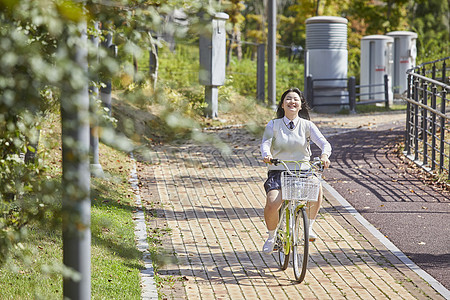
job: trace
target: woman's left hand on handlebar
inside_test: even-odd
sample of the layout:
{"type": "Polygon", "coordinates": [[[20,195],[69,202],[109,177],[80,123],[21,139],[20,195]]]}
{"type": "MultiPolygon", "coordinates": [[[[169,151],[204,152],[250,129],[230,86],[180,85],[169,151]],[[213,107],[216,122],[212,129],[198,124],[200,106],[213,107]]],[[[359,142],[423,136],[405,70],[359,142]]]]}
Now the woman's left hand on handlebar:
{"type": "Polygon", "coordinates": [[[321,160],[325,169],[329,167],[331,163],[328,157],[328,155],[324,154],[321,155],[321,160]]]}

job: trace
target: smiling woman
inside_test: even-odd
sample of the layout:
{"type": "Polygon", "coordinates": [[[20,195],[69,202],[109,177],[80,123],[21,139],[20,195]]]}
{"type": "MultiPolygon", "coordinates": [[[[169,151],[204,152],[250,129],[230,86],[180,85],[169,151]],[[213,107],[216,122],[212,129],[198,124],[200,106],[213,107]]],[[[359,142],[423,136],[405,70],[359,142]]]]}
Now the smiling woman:
{"type": "MultiPolygon", "coordinates": [[[[297,88],[291,88],[284,92],[279,103],[277,111],[277,118],[269,122],[266,126],[261,145],[261,153],[264,162],[268,164],[268,178],[264,185],[267,195],[266,203],[264,211],[264,215],[269,234],[269,236],[263,247],[263,252],[271,255],[276,241],[275,233],[279,218],[278,213],[282,203],[281,192],[281,173],[285,168],[281,165],[276,166],[269,163],[274,158],[282,160],[297,161],[304,160],[309,161],[311,156],[310,145],[311,140],[322,150],[321,160],[325,168],[328,168],[330,164],[329,157],[331,154],[331,146],[319,130],[316,125],[309,120],[309,108],[302,92],[297,88]]],[[[322,190],[320,190],[317,202],[308,203],[307,215],[308,214],[310,233],[310,241],[315,241],[315,236],[312,230],[312,226],[319,210],[322,200],[322,190]]],[[[292,165],[288,164],[289,169],[294,171],[299,169],[297,164],[293,163],[292,165]]]]}

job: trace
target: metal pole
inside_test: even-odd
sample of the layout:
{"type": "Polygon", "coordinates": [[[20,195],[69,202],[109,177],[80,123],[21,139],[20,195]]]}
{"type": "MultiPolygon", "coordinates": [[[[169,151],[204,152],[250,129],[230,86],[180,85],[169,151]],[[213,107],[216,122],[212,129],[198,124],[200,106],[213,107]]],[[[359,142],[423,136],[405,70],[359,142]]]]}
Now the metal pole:
{"type": "Polygon", "coordinates": [[[207,104],[208,104],[206,108],[205,109],[205,114],[207,118],[211,118],[214,119],[218,117],[218,86],[205,86],[205,99],[207,104]]]}
{"type": "Polygon", "coordinates": [[[348,81],[348,85],[349,101],[350,112],[352,113],[356,113],[356,80],[354,76],[351,76],[348,81]]]}
{"type": "Polygon", "coordinates": [[[307,98],[308,99],[306,99],[310,108],[313,108],[314,104],[313,97],[313,79],[311,75],[308,75],[306,78],[306,88],[307,94],[306,92],[307,98]]]}
{"type": "Polygon", "coordinates": [[[257,50],[257,99],[263,102],[265,98],[265,45],[263,44],[259,44],[257,50]]]}
{"type": "MultiPolygon", "coordinates": [[[[91,115],[90,137],[90,153],[91,161],[90,163],[91,175],[98,177],[104,177],[104,173],[101,165],[99,161],[99,146],[98,125],[99,127],[97,116],[97,100],[99,96],[99,90],[97,86],[94,85],[89,87],[91,115]]],[[[99,38],[95,36],[90,36],[89,40],[95,48],[95,62],[93,63],[98,63],[98,56],[99,38]]],[[[97,32],[99,29],[99,22],[95,22],[94,27],[97,32]]],[[[98,81],[97,76],[92,76],[96,82],[98,81]]]]}
{"type": "MultiPolygon", "coordinates": [[[[422,108],[422,131],[423,151],[423,163],[425,166],[428,162],[428,145],[427,124],[428,126],[427,117],[427,109],[422,108]]],[[[425,80],[423,83],[422,98],[422,103],[427,106],[428,106],[428,84],[425,80]]]]}
{"type": "MultiPolygon", "coordinates": [[[[411,153],[411,119],[411,105],[409,101],[407,101],[406,116],[406,122],[405,143],[405,149],[408,155],[412,154],[411,153]]],[[[412,94],[411,96],[412,86],[412,78],[411,74],[408,74],[408,81],[407,98],[411,100],[412,94]]]]}
{"type": "MultiPolygon", "coordinates": [[[[440,117],[440,148],[439,171],[442,172],[444,168],[444,164],[445,140],[445,131],[446,133],[445,126],[445,119],[444,117],[440,117]]],[[[444,88],[441,93],[441,111],[445,116],[446,108],[446,100],[447,92],[445,88],[444,88]]],[[[450,168],[449,170],[449,180],[450,178],[450,168]]]]}
{"type": "MultiPolygon", "coordinates": [[[[100,90],[100,96],[103,106],[108,108],[108,115],[111,116],[111,93],[112,87],[111,80],[110,76],[107,78],[103,78],[102,80],[105,85],[105,87],[101,87],[100,90]]],[[[108,33],[105,38],[105,39],[101,44],[101,46],[105,48],[112,53],[112,56],[115,57],[116,55],[116,46],[112,44],[112,34],[108,33]]]]}
{"type": "Polygon", "coordinates": [[[61,90],[62,143],[62,165],[63,169],[62,182],[62,210],[63,264],[76,272],[76,276],[65,277],[63,283],[63,299],[90,299],[91,290],[90,259],[91,236],[90,229],[90,183],[89,160],[89,102],[87,72],[87,29],[85,23],[80,26],[81,35],[81,43],[70,48],[70,54],[73,61],[85,74],[84,80],[69,77],[80,72],[67,75],[67,79],[61,90]]]}
{"type": "Polygon", "coordinates": [[[389,93],[388,76],[386,73],[384,76],[384,88],[385,102],[385,106],[388,110],[389,106],[389,93]]]}
{"type": "Polygon", "coordinates": [[[276,26],[276,0],[269,0],[268,3],[268,65],[268,102],[275,111],[276,108],[276,26]]]}
{"type": "MultiPolygon", "coordinates": [[[[414,161],[418,160],[419,139],[419,132],[418,134],[419,128],[419,106],[416,104],[414,104],[414,161]]],[[[414,100],[419,103],[419,80],[415,79],[414,84],[414,100]]]]}
{"type": "MultiPolygon", "coordinates": [[[[447,84],[448,80],[447,82],[446,71],[446,62],[444,59],[442,69],[442,82],[446,84],[447,84]]],[[[449,172],[449,177],[450,175],[450,170],[449,172]]]]}
{"type": "MultiPolygon", "coordinates": [[[[436,166],[436,113],[432,112],[432,120],[431,124],[432,128],[431,139],[432,137],[431,148],[432,153],[431,156],[431,170],[435,170],[436,166]]],[[[436,110],[436,103],[437,87],[434,83],[432,86],[431,99],[431,105],[432,109],[436,110]]]]}

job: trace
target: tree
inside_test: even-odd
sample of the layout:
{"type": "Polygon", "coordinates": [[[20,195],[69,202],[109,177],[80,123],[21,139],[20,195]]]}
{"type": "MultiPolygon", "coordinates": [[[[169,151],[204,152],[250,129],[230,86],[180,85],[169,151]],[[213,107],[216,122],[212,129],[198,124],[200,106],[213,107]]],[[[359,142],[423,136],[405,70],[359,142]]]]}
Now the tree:
{"type": "Polygon", "coordinates": [[[231,1],[222,2],[225,8],[225,12],[229,15],[229,23],[231,23],[231,32],[228,33],[230,39],[229,45],[227,51],[227,66],[231,59],[231,54],[234,47],[237,51],[237,56],[238,60],[242,60],[242,53],[241,32],[241,28],[242,24],[245,19],[241,13],[241,12],[245,7],[241,0],[229,0],[231,1]]]}
{"type": "MultiPolygon", "coordinates": [[[[11,249],[20,249],[16,246],[26,237],[27,225],[33,222],[52,223],[59,226],[61,215],[59,183],[45,177],[46,166],[39,160],[34,164],[24,164],[22,154],[34,150],[29,146],[36,143],[39,135],[39,121],[50,110],[58,110],[62,104],[60,96],[62,90],[67,83],[73,88],[81,83],[94,80],[87,72],[70,58],[71,49],[82,42],[80,24],[87,21],[89,34],[104,34],[94,31],[94,22],[101,22],[104,30],[114,34],[115,42],[121,49],[119,59],[114,58],[106,49],[88,49],[90,55],[99,55],[98,64],[91,65],[92,73],[118,76],[120,65],[129,64],[126,58],[133,56],[138,57],[147,51],[152,40],[149,35],[161,30],[163,15],[171,11],[173,6],[182,7],[191,17],[191,26],[195,27],[199,20],[197,16],[200,10],[212,11],[207,4],[200,1],[184,1],[180,0],[160,1],[139,0],[95,1],[75,1],[40,0],[0,0],[0,166],[0,266],[9,258],[11,249]]],[[[104,140],[114,142],[114,136],[104,136],[104,140]]],[[[115,144],[116,146],[130,149],[129,145],[115,144]]],[[[132,69],[123,66],[123,70],[132,69]]]]}
{"type": "Polygon", "coordinates": [[[409,18],[412,30],[418,33],[418,53],[419,61],[430,61],[435,59],[442,58],[449,55],[450,51],[450,1],[432,0],[427,1],[423,0],[418,0],[413,3],[410,8],[411,13],[409,18]]]}

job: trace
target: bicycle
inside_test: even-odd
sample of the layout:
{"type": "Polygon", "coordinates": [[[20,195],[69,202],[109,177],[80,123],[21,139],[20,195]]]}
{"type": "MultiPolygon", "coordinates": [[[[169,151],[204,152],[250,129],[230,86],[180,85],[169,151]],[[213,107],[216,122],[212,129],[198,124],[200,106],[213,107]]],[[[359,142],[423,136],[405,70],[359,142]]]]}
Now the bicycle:
{"type": "Polygon", "coordinates": [[[320,187],[321,176],[323,169],[323,165],[319,158],[315,158],[313,162],[305,161],[285,161],[273,158],[270,162],[276,165],[281,164],[287,169],[281,173],[281,190],[283,203],[279,211],[279,221],[277,227],[277,236],[276,245],[278,252],[278,262],[281,269],[283,270],[287,269],[291,251],[292,249],[294,276],[299,283],[303,281],[306,274],[309,250],[309,224],[306,211],[306,205],[308,201],[317,201],[320,187]],[[291,171],[286,163],[294,163],[298,164],[298,171],[291,171]],[[305,170],[301,169],[305,163],[309,167],[305,170]]]}

